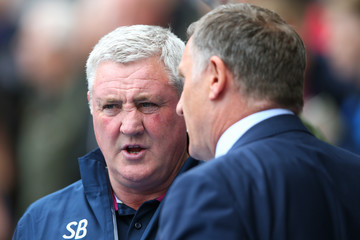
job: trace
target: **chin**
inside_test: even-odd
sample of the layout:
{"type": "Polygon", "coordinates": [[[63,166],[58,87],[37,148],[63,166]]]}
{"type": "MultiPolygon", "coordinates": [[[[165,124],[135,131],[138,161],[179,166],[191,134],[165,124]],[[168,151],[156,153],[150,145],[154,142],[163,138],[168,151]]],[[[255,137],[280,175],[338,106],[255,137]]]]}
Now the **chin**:
{"type": "Polygon", "coordinates": [[[145,185],[149,180],[149,179],[152,175],[148,173],[145,173],[143,170],[139,169],[131,169],[133,170],[128,171],[125,173],[121,174],[122,176],[127,182],[132,183],[138,184],[144,182],[145,185]]]}

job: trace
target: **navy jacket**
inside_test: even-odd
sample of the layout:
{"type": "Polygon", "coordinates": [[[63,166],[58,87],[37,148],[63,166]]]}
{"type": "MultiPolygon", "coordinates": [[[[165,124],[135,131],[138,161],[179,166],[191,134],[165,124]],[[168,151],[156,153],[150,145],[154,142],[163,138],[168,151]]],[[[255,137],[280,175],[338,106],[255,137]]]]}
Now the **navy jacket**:
{"type": "MultiPolygon", "coordinates": [[[[18,223],[12,239],[30,240],[69,239],[86,239],[101,240],[118,239],[115,210],[106,166],[102,152],[98,149],[79,159],[79,163],[82,179],[63,189],[47,196],[33,203],[27,210],[18,223]]],[[[159,210],[162,205],[161,203],[144,233],[141,239],[150,239],[155,237],[158,223],[159,210]]],[[[189,157],[180,171],[179,174],[196,165],[200,162],[189,157]]]]}
{"type": "Polygon", "coordinates": [[[350,240],[360,239],[360,157],[349,152],[321,141],[310,134],[298,117],[291,115],[281,115],[266,120],[254,126],[239,139],[228,153],[184,174],[175,180],[168,192],[161,214],[158,238],[166,240],[236,239],[313,240],[350,240]]]}

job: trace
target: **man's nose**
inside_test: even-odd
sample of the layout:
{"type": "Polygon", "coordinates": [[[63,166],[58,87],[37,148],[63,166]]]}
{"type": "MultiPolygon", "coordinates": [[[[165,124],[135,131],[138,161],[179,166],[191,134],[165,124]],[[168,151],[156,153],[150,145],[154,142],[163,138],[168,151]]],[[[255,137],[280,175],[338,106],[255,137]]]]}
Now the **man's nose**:
{"type": "Polygon", "coordinates": [[[183,112],[182,101],[182,94],[177,104],[176,111],[179,116],[183,116],[183,112]]]}
{"type": "Polygon", "coordinates": [[[142,134],[144,132],[144,128],[141,113],[140,114],[137,110],[134,110],[130,111],[125,111],[121,113],[121,119],[120,132],[125,135],[130,136],[134,136],[142,134]]]}

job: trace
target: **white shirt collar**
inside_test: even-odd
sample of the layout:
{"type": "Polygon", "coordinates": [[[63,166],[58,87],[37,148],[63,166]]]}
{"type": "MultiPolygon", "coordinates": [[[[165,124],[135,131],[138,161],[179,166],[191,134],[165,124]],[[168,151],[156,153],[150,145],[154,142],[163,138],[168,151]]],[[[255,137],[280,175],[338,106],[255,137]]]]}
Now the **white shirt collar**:
{"type": "Polygon", "coordinates": [[[119,199],[117,197],[114,193],[113,194],[115,198],[117,203],[122,204],[124,203],[119,199]]]}
{"type": "Polygon", "coordinates": [[[295,114],[289,110],[283,109],[271,109],[269,110],[261,111],[248,116],[235,123],[226,130],[222,135],[218,141],[216,146],[215,157],[218,157],[226,154],[240,137],[248,130],[255,125],[260,122],[271,117],[284,114],[295,114]]]}

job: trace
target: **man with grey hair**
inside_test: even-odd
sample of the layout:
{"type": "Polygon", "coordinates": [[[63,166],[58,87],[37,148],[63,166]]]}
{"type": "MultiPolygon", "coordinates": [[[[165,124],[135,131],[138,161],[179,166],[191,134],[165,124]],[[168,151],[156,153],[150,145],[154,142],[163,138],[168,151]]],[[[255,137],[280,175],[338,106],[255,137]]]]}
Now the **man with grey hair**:
{"type": "Polygon", "coordinates": [[[79,159],[79,163],[82,180],[39,200],[30,206],[18,223],[13,239],[154,239],[158,223],[158,215],[162,200],[170,185],[177,175],[198,164],[200,162],[188,157],[186,128],[183,117],[176,115],[176,106],[182,91],[183,79],[177,76],[177,69],[185,44],[167,29],[154,26],[137,25],[128,27],[121,27],[106,35],[99,41],[90,54],[86,66],[89,105],[93,118],[94,131],[99,148],[79,159]]]}
{"type": "Polygon", "coordinates": [[[184,115],[190,140],[189,151],[191,156],[205,160],[214,159],[184,174],[175,180],[168,192],[160,217],[158,239],[208,239],[274,239],[278,240],[293,239],[360,239],[360,157],[340,148],[328,144],[313,136],[305,127],[297,115],[302,111],[303,99],[303,84],[306,61],[304,44],[296,32],[275,13],[266,9],[243,3],[218,7],[203,17],[189,28],[191,34],[178,70],[185,77],[184,89],[177,107],[178,115],[184,115]]]}

